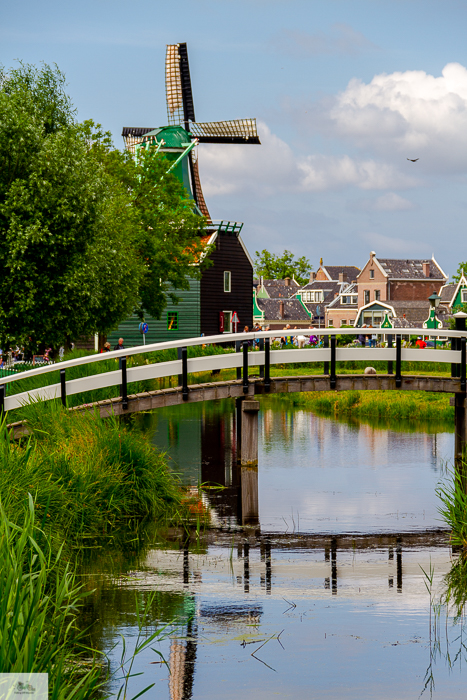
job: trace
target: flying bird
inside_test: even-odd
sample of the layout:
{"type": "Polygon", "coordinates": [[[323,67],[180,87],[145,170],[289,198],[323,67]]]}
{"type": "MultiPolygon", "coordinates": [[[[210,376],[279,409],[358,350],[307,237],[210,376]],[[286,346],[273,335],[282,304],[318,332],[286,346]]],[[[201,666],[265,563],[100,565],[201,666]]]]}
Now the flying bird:
{"type": "Polygon", "coordinates": [[[408,161],[413,162],[417,162],[419,159],[420,158],[412,159],[407,158],[408,161]]]}

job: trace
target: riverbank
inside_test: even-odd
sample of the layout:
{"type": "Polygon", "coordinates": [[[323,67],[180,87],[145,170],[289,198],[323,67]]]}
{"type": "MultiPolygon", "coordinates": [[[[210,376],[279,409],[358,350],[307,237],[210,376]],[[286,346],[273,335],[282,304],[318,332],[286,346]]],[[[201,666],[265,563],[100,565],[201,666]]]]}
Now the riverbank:
{"type": "Polygon", "coordinates": [[[348,416],[368,418],[383,418],[389,420],[402,420],[422,422],[426,423],[431,421],[446,422],[454,420],[454,408],[449,403],[449,395],[426,392],[414,392],[394,391],[389,392],[375,391],[348,391],[344,392],[308,392],[295,395],[293,401],[295,406],[307,408],[318,414],[328,416],[348,416]]]}

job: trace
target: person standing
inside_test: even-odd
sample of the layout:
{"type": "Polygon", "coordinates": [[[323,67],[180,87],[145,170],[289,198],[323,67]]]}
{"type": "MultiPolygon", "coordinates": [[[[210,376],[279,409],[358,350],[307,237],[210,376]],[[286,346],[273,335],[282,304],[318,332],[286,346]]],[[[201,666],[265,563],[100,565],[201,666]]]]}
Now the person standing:
{"type": "Polygon", "coordinates": [[[124,340],[123,338],[119,338],[118,342],[119,343],[114,346],[114,351],[125,349],[124,344],[124,340]]]}

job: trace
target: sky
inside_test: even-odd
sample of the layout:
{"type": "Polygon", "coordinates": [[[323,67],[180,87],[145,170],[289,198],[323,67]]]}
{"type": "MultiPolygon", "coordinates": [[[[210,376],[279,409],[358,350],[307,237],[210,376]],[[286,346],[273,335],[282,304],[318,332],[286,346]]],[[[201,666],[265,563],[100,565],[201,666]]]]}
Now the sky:
{"type": "Polygon", "coordinates": [[[0,0],[0,63],[10,68],[18,59],[31,64],[56,63],[64,73],[80,120],[92,118],[113,134],[115,145],[122,148],[122,126],[153,127],[167,125],[164,67],[166,44],[187,42],[196,116],[199,122],[256,117],[262,145],[199,145],[199,166],[203,190],[212,218],[244,222],[242,237],[252,255],[263,248],[280,255],[286,248],[298,256],[305,255],[316,270],[322,257],[325,265],[364,265],[373,249],[381,258],[435,257],[447,275],[455,274],[459,262],[467,260],[466,212],[467,208],[467,2],[452,0],[199,0],[163,2],[155,0],[82,0],[78,3],[51,0],[12,2],[0,0]]]}

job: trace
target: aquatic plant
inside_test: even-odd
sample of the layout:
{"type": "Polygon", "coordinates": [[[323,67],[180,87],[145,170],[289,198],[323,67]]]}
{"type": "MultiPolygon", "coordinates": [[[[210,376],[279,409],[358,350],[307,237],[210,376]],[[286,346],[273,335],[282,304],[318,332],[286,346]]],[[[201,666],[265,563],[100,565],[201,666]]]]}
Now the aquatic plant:
{"type": "Polygon", "coordinates": [[[465,487],[465,471],[467,467],[467,462],[463,460],[460,466],[449,473],[447,478],[440,484],[437,490],[437,494],[441,502],[438,511],[445,522],[451,529],[451,542],[453,546],[462,548],[467,553],[467,495],[465,487]]]}
{"type": "Polygon", "coordinates": [[[63,561],[62,547],[56,554],[49,538],[37,524],[33,498],[29,496],[22,524],[14,523],[7,517],[4,508],[0,505],[0,617],[0,655],[3,673],[49,673],[49,698],[58,700],[73,697],[77,700],[89,698],[101,684],[101,668],[96,659],[82,643],[82,635],[76,624],[77,611],[84,595],[69,564],[63,561]]]}

